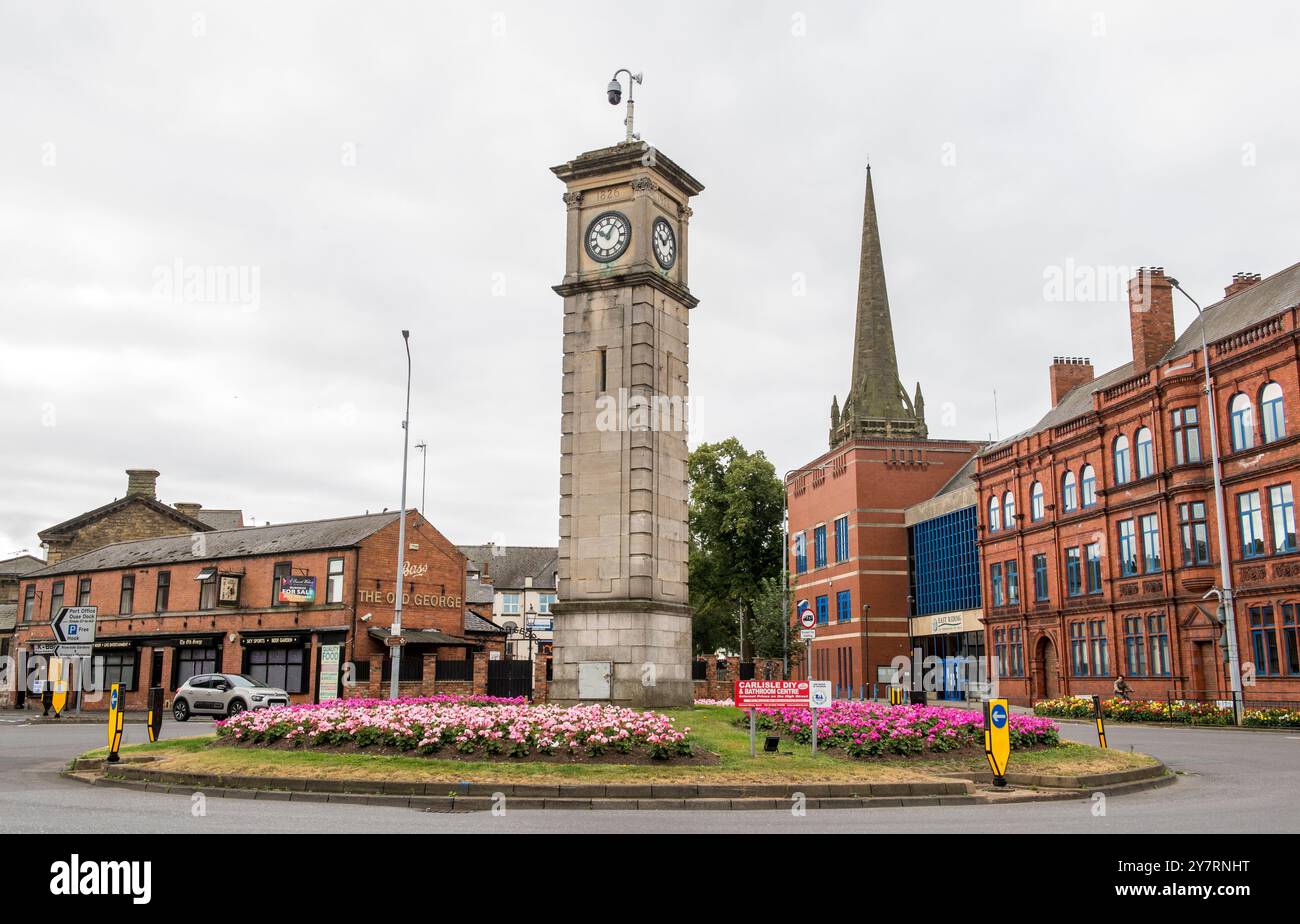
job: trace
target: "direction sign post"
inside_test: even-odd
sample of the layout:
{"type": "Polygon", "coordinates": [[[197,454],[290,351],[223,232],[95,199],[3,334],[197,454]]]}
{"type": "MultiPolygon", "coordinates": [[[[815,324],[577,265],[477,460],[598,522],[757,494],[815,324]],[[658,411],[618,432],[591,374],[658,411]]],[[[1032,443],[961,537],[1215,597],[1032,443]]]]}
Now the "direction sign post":
{"type": "Polygon", "coordinates": [[[51,620],[51,625],[57,643],[68,645],[89,645],[95,642],[97,610],[97,606],[63,606],[51,620]]]}

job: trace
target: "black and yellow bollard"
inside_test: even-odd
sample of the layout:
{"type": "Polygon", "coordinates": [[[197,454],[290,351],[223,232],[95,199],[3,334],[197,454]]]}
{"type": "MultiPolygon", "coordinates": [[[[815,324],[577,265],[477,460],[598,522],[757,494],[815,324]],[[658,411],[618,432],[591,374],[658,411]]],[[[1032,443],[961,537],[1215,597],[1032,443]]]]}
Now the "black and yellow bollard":
{"type": "Polygon", "coordinates": [[[1100,695],[1093,695],[1094,717],[1099,739],[1099,746],[1104,749],[1108,747],[1106,737],[1101,699],[1100,695]]]}
{"type": "Polygon", "coordinates": [[[156,742],[160,734],[163,715],[163,687],[153,687],[149,689],[148,702],[147,726],[150,742],[156,742]]]}
{"type": "Polygon", "coordinates": [[[123,736],[124,714],[124,703],[122,699],[121,683],[115,683],[111,685],[108,719],[108,753],[107,762],[114,763],[119,761],[119,751],[123,736]]]}

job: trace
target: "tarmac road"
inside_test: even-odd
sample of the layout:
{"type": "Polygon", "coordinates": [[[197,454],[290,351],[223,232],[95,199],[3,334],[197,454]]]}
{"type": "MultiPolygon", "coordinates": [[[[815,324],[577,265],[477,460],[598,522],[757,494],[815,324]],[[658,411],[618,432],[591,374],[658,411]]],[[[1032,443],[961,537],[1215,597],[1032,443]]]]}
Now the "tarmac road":
{"type": "MultiPolygon", "coordinates": [[[[405,832],[414,833],[955,833],[1088,832],[1101,833],[1300,833],[1300,733],[1110,725],[1109,745],[1154,754],[1182,776],[1172,787],[1107,798],[1102,816],[1092,800],[1007,805],[815,810],[798,817],[789,812],[646,811],[634,812],[506,810],[505,815],[428,813],[402,808],[210,798],[198,805],[192,796],[93,787],[58,776],[70,758],[104,743],[104,729],[101,725],[29,726],[0,718],[0,833],[279,833],[405,832]]],[[[210,722],[192,721],[183,725],[167,722],[163,737],[211,733],[210,722]]],[[[1092,725],[1062,723],[1064,737],[1095,744],[1092,725]]],[[[144,737],[142,725],[127,725],[127,744],[144,737]]]]}

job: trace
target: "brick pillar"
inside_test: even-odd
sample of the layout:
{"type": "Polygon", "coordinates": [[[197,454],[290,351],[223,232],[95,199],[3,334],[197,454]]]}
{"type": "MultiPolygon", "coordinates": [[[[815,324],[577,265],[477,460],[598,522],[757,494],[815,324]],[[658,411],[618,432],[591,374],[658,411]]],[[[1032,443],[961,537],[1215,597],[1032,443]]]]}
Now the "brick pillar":
{"type": "Polygon", "coordinates": [[[422,690],[422,695],[427,696],[433,695],[436,691],[436,666],[437,656],[436,652],[428,652],[423,655],[423,666],[421,690],[422,690]]]}
{"type": "Polygon", "coordinates": [[[537,703],[545,703],[548,699],[548,683],[546,677],[546,668],[547,660],[539,655],[533,662],[533,701],[537,703]]]}
{"type": "Polygon", "coordinates": [[[487,678],[488,666],[488,654],[484,651],[475,651],[472,656],[472,693],[480,695],[485,695],[488,689],[487,678]]]}
{"type": "Polygon", "coordinates": [[[380,690],[382,683],[382,670],[385,654],[371,654],[369,661],[370,665],[370,678],[367,686],[366,697],[374,699],[380,698],[380,690]]]}

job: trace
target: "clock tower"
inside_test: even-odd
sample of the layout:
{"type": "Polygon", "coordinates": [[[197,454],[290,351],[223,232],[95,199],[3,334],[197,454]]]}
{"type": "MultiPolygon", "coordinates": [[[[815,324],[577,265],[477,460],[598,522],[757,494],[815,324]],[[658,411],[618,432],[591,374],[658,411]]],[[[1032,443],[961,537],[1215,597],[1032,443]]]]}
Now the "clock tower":
{"type": "Polygon", "coordinates": [[[690,198],[704,189],[697,180],[647,143],[632,141],[586,153],[552,170],[566,186],[567,225],[564,281],[553,288],[564,300],[560,529],[551,700],[557,702],[602,701],[637,707],[689,705],[693,700],[691,615],[687,586],[687,429],[689,311],[698,303],[688,288],[690,198]]]}

